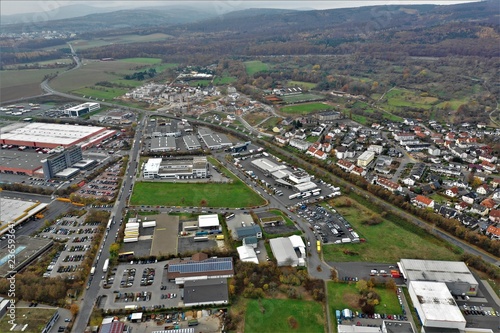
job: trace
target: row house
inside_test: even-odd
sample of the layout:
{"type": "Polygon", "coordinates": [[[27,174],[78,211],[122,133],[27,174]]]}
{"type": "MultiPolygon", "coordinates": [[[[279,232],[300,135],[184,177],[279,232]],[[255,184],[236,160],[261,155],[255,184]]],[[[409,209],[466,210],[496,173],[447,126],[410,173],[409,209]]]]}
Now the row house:
{"type": "Polygon", "coordinates": [[[464,159],[467,157],[467,153],[457,146],[454,145],[449,147],[451,154],[453,154],[453,155],[461,158],[464,159]]]}
{"type": "Polygon", "coordinates": [[[343,170],[347,172],[351,172],[355,166],[354,164],[346,160],[340,160],[335,164],[338,166],[343,170]]]}
{"type": "Polygon", "coordinates": [[[401,133],[395,133],[394,136],[394,140],[399,141],[410,141],[415,139],[415,135],[412,133],[403,133],[399,132],[401,133]]]}
{"type": "Polygon", "coordinates": [[[497,161],[497,157],[492,155],[487,154],[483,154],[479,156],[479,160],[484,161],[486,161],[490,163],[496,163],[497,161]]]}
{"type": "Polygon", "coordinates": [[[486,172],[492,172],[490,173],[496,172],[496,164],[491,163],[485,160],[484,159],[481,163],[481,165],[486,172]]]}
{"type": "Polygon", "coordinates": [[[430,166],[430,171],[441,174],[456,176],[460,176],[461,175],[461,171],[454,168],[449,167],[445,166],[437,165],[434,165],[430,166]]]}
{"type": "Polygon", "coordinates": [[[356,175],[364,177],[366,175],[366,171],[365,169],[361,167],[356,166],[351,170],[351,174],[352,173],[356,175]]]}
{"type": "Polygon", "coordinates": [[[386,189],[392,192],[398,191],[402,191],[402,187],[401,185],[386,178],[380,177],[378,177],[376,181],[376,184],[381,186],[386,189]]]}
{"type": "Polygon", "coordinates": [[[321,160],[326,160],[327,156],[327,154],[323,151],[317,148],[317,146],[319,145],[315,144],[308,148],[306,155],[309,155],[321,160]]]}

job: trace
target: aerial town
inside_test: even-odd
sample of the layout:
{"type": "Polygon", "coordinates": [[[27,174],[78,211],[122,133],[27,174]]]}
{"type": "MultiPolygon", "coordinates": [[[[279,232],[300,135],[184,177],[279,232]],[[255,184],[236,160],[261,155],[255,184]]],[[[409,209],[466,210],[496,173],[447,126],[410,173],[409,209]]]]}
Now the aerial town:
{"type": "MultiPolygon", "coordinates": [[[[167,11],[161,7],[116,11],[81,6],[81,15],[44,11],[48,18],[21,29],[18,16],[8,16],[0,41],[10,51],[1,53],[0,116],[0,332],[153,333],[248,332],[425,333],[475,333],[500,332],[500,122],[498,72],[499,51],[485,47],[478,55],[466,44],[481,46],[499,41],[500,25],[491,23],[498,8],[486,1],[479,3],[386,7],[389,23],[381,23],[368,7],[320,10],[220,8],[213,13],[192,7],[172,10],[179,17],[166,26],[167,11]],[[451,48],[438,51],[429,41],[416,50],[412,33],[424,28],[432,37],[434,21],[423,16],[451,17],[465,8],[469,14],[456,18],[478,34],[461,36],[467,51],[451,48]],[[373,29],[384,34],[391,23],[402,34],[379,41],[346,23],[371,14],[373,29]],[[346,29],[345,35],[317,31],[319,23],[336,13],[343,17],[330,29],[346,29]],[[281,25],[293,18],[304,24],[285,33],[281,25]],[[362,49],[359,36],[375,50],[387,41],[387,53],[362,49]],[[408,54],[389,53],[408,42],[408,54]],[[153,15],[147,25],[134,16],[153,15]],[[126,32],[114,29],[128,20],[126,32]],[[316,22],[307,15],[325,15],[316,22]],[[108,17],[110,28],[98,24],[108,17]],[[421,15],[417,23],[406,16],[421,15]],[[242,17],[257,24],[241,23],[242,17]],[[231,50],[218,42],[225,39],[231,50]]],[[[438,27],[454,31],[453,18],[445,18],[438,27]]]]}

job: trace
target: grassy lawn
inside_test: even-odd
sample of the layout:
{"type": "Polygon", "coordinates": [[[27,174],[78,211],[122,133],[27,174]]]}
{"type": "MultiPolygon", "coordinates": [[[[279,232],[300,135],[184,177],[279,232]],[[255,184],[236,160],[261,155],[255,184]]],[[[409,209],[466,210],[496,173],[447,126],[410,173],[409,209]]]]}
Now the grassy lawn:
{"type": "Polygon", "coordinates": [[[98,87],[100,88],[89,87],[91,88],[83,88],[72,91],[73,93],[88,97],[90,96],[94,98],[100,99],[111,100],[116,97],[124,95],[128,90],[125,89],[115,88],[98,87]]]}
{"type": "Polygon", "coordinates": [[[314,88],[318,85],[315,83],[308,82],[302,81],[297,81],[291,80],[287,82],[288,87],[289,86],[297,86],[303,89],[309,90],[314,88]]]}
{"type": "MultiPolygon", "coordinates": [[[[335,310],[342,310],[346,308],[360,312],[361,310],[358,304],[359,297],[359,293],[355,283],[346,283],[329,281],[327,282],[328,294],[328,304],[332,320],[335,321],[335,310]]],[[[375,307],[375,313],[398,314],[402,314],[402,310],[395,291],[380,287],[376,287],[374,290],[380,297],[380,304],[375,307]]]]}
{"type": "MultiPolygon", "coordinates": [[[[15,322],[17,324],[18,332],[21,332],[20,328],[27,324],[27,328],[22,332],[27,333],[40,333],[47,323],[57,310],[55,309],[29,308],[17,308],[15,313],[16,317],[15,322]]],[[[9,332],[12,326],[12,325],[7,322],[11,319],[7,316],[4,316],[0,321],[0,332],[9,332]]]]}
{"type": "Polygon", "coordinates": [[[132,205],[152,205],[175,206],[200,206],[203,200],[206,202],[205,207],[229,207],[233,208],[242,207],[251,207],[264,204],[265,200],[222,166],[211,159],[210,162],[218,165],[223,173],[234,181],[230,184],[206,183],[189,183],[139,182],[134,186],[134,190],[130,201],[132,205]]]}
{"type": "Polygon", "coordinates": [[[304,102],[320,100],[324,99],[324,96],[308,93],[302,93],[304,94],[289,95],[285,96],[281,96],[284,102],[290,104],[300,102],[304,102]]]}
{"type": "Polygon", "coordinates": [[[295,105],[282,107],[280,111],[284,113],[291,114],[307,114],[312,112],[328,110],[333,109],[333,107],[329,105],[322,103],[305,103],[303,104],[295,105]]]}
{"type": "Polygon", "coordinates": [[[260,127],[264,129],[268,129],[271,130],[281,122],[283,118],[277,117],[272,117],[268,119],[263,123],[262,123],[260,127]]]}
{"type": "Polygon", "coordinates": [[[282,211],[278,210],[270,210],[268,212],[276,216],[281,216],[285,220],[285,224],[288,226],[294,226],[294,225],[293,221],[288,218],[282,211]]]}
{"type": "Polygon", "coordinates": [[[324,333],[326,323],[323,309],[321,304],[316,302],[288,299],[263,299],[261,300],[248,300],[245,319],[245,333],[286,332],[306,332],[310,333],[315,332],[324,333]],[[261,308],[265,310],[263,314],[261,308]]]}
{"type": "Polygon", "coordinates": [[[459,260],[459,255],[454,253],[451,249],[445,247],[445,243],[408,222],[401,221],[396,217],[389,214],[384,218],[380,224],[369,226],[362,223],[366,218],[373,215],[375,212],[369,209],[369,203],[361,205],[351,199],[352,203],[351,207],[339,207],[338,203],[346,199],[344,197],[340,197],[330,201],[335,208],[353,227],[353,228],[361,237],[366,239],[366,243],[332,245],[324,246],[324,257],[325,261],[340,262],[359,261],[393,263],[402,258],[442,260],[459,260]],[[357,255],[345,254],[343,250],[349,250],[358,254],[357,255]]]}
{"type": "Polygon", "coordinates": [[[193,87],[199,87],[197,86],[204,87],[209,86],[211,82],[211,80],[190,80],[189,83],[190,86],[193,87]]]}
{"type": "Polygon", "coordinates": [[[401,89],[394,89],[386,94],[387,102],[388,105],[398,107],[405,107],[409,106],[412,107],[416,107],[424,109],[428,109],[434,104],[436,104],[439,100],[434,97],[426,97],[419,95],[415,92],[401,89]]]}
{"type": "Polygon", "coordinates": [[[248,61],[244,62],[247,74],[250,76],[258,72],[263,72],[268,70],[269,68],[270,67],[266,64],[258,60],[254,60],[256,61],[248,61]]]}
{"type": "Polygon", "coordinates": [[[214,85],[224,85],[232,83],[236,81],[237,80],[235,77],[227,76],[224,76],[220,77],[216,77],[214,80],[214,85]]]}

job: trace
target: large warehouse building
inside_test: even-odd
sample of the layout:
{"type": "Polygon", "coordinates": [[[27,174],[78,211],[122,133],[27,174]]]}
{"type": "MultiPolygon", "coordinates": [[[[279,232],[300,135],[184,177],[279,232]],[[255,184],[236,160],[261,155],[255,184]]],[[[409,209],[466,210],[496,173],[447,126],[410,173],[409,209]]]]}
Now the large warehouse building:
{"type": "Polygon", "coordinates": [[[290,238],[282,237],[270,239],[270,244],[273,254],[277,261],[277,266],[290,266],[294,267],[299,266],[305,266],[305,259],[301,258],[297,255],[296,250],[290,238]]]}
{"type": "Polygon", "coordinates": [[[64,124],[42,123],[35,122],[31,123],[16,123],[3,127],[0,136],[0,143],[3,145],[49,148],[50,149],[58,147],[69,147],[79,144],[83,150],[98,144],[106,139],[111,137],[116,134],[116,130],[110,130],[104,127],[86,126],[64,124]]]}
{"type": "Polygon", "coordinates": [[[408,291],[419,318],[423,326],[436,329],[451,329],[464,330],[466,325],[466,321],[462,313],[456,303],[454,298],[449,291],[445,283],[441,282],[415,281],[411,281],[409,285],[408,291]]]}
{"type": "Polygon", "coordinates": [[[228,138],[225,134],[216,133],[211,130],[207,128],[199,128],[198,135],[205,144],[209,149],[214,150],[232,146],[233,144],[228,138]]]}
{"type": "Polygon", "coordinates": [[[452,295],[461,295],[476,296],[478,291],[478,283],[465,263],[456,261],[443,261],[427,260],[405,259],[401,259],[398,265],[408,283],[415,281],[429,281],[442,282],[446,284],[452,295]]]}
{"type": "Polygon", "coordinates": [[[143,175],[145,179],[152,179],[156,178],[169,179],[196,178],[206,178],[208,175],[208,164],[206,156],[196,156],[191,159],[181,159],[183,160],[172,159],[152,158],[148,160],[143,169],[143,175]]]}

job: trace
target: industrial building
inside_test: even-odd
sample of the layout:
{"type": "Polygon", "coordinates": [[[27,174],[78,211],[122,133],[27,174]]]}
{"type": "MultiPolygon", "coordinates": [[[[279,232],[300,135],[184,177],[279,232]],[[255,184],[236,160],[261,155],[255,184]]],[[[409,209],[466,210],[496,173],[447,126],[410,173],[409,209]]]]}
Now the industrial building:
{"type": "Polygon", "coordinates": [[[158,121],[155,129],[152,133],[151,135],[153,138],[162,137],[180,137],[181,135],[181,131],[178,127],[176,122],[172,120],[171,121],[170,123],[166,123],[158,121]]]}
{"type": "Polygon", "coordinates": [[[233,145],[233,144],[228,138],[225,134],[216,133],[211,130],[207,128],[199,128],[198,135],[200,138],[209,149],[214,150],[221,149],[225,147],[229,147],[233,145]]]}
{"type": "Polygon", "coordinates": [[[48,203],[34,202],[25,200],[0,197],[0,234],[4,234],[9,230],[8,226],[11,224],[17,225],[22,223],[42,212],[47,209],[48,203]]]}
{"type": "Polygon", "coordinates": [[[228,257],[208,258],[208,255],[204,253],[197,253],[191,257],[191,260],[187,260],[175,259],[170,262],[167,267],[167,279],[170,281],[175,281],[176,284],[183,284],[188,280],[204,279],[223,278],[228,278],[234,276],[234,270],[232,258],[228,257]]]}
{"type": "Polygon", "coordinates": [[[167,179],[199,178],[208,178],[208,162],[206,156],[196,156],[191,159],[172,159],[150,158],[144,166],[143,171],[143,177],[146,179],[152,179],[156,178],[167,179]]]}
{"type": "Polygon", "coordinates": [[[38,259],[40,255],[49,249],[53,245],[53,241],[49,239],[35,238],[23,235],[21,236],[16,236],[16,243],[15,252],[11,253],[8,247],[0,248],[0,278],[6,278],[20,271],[27,266],[33,261],[38,259]],[[10,260],[12,255],[16,256],[14,260],[10,260]],[[12,267],[12,262],[16,265],[12,267]]]}
{"type": "Polygon", "coordinates": [[[70,117],[79,117],[88,113],[90,113],[96,111],[100,109],[100,105],[99,103],[91,102],[87,102],[64,110],[65,114],[69,116],[70,117]]]}
{"type": "Polygon", "coordinates": [[[155,137],[151,139],[151,144],[150,151],[153,152],[163,152],[176,151],[177,149],[176,141],[174,137],[168,136],[162,136],[158,137],[155,137]]]}
{"type": "Polygon", "coordinates": [[[218,228],[220,225],[219,219],[217,214],[210,214],[208,215],[199,215],[198,218],[198,227],[201,228],[218,228]]]}
{"type": "Polygon", "coordinates": [[[41,161],[42,163],[44,178],[47,180],[57,177],[62,178],[68,178],[79,171],[79,169],[72,168],[77,172],[72,171],[71,174],[67,172],[65,174],[64,171],[71,167],[76,163],[82,161],[83,158],[81,146],[74,146],[69,148],[68,148],[57,154],[54,154],[41,161]]]}
{"type": "Polygon", "coordinates": [[[69,147],[79,144],[83,150],[98,144],[115,135],[118,132],[103,127],[74,125],[66,124],[44,123],[34,122],[32,123],[16,123],[3,127],[0,136],[0,144],[5,145],[24,146],[28,147],[52,149],[58,147],[69,147]]]}
{"type": "Polygon", "coordinates": [[[259,263],[257,256],[257,255],[254,248],[250,246],[243,245],[236,248],[239,256],[239,259],[244,262],[251,262],[257,264],[259,263]]]}
{"type": "Polygon", "coordinates": [[[262,231],[260,226],[256,224],[255,225],[240,227],[236,228],[236,236],[237,240],[242,240],[246,237],[255,237],[259,239],[262,238],[262,231]]]}
{"type": "Polygon", "coordinates": [[[3,173],[33,176],[42,171],[42,160],[46,158],[44,155],[38,154],[32,152],[13,150],[2,149],[0,152],[0,172],[3,173]]]}
{"type": "Polygon", "coordinates": [[[194,150],[201,149],[201,145],[198,139],[195,135],[187,135],[182,137],[187,150],[194,150]]]}
{"type": "Polygon", "coordinates": [[[281,237],[278,238],[270,239],[270,244],[273,254],[277,261],[277,266],[290,266],[294,267],[299,266],[305,266],[305,259],[298,256],[292,242],[289,238],[281,237]]]}
{"type": "Polygon", "coordinates": [[[452,295],[462,296],[460,295],[476,296],[478,291],[478,283],[467,266],[464,262],[452,261],[419,260],[415,259],[401,259],[398,265],[403,275],[407,280],[408,283],[415,281],[432,281],[445,283],[452,295]]]}
{"type": "Polygon", "coordinates": [[[187,307],[205,305],[213,305],[228,304],[229,298],[228,287],[226,278],[216,278],[214,279],[186,281],[184,285],[183,296],[184,305],[187,307]]]}
{"type": "Polygon", "coordinates": [[[437,329],[449,329],[464,330],[466,325],[466,320],[444,282],[412,281],[409,284],[408,291],[419,318],[425,330],[426,327],[437,329]]]}
{"type": "Polygon", "coordinates": [[[286,166],[287,165],[279,164],[279,165],[266,158],[261,158],[259,159],[254,159],[251,164],[266,175],[271,175],[276,181],[280,186],[284,186],[295,189],[296,191],[301,192],[313,189],[315,189],[317,186],[311,179],[310,175],[303,171],[299,170],[295,170],[293,171],[286,166]]]}

